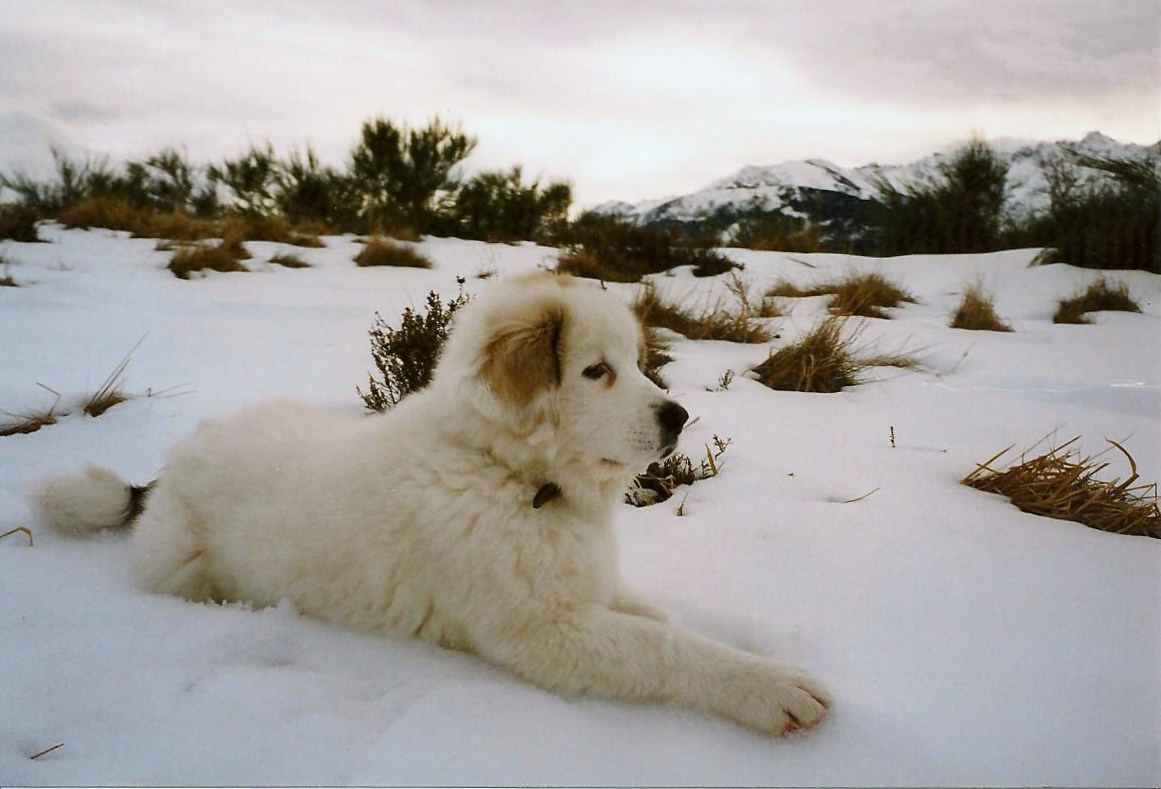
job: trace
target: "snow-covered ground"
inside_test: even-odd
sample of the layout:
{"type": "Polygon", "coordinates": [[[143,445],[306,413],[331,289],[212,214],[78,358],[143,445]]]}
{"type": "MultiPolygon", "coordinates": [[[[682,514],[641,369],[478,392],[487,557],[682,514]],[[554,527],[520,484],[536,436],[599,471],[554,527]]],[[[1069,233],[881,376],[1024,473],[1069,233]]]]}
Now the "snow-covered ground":
{"type": "MultiPolygon", "coordinates": [[[[46,227],[46,244],[0,243],[16,288],[0,288],[0,409],[19,414],[48,409],[75,413],[33,434],[0,438],[0,530],[32,527],[35,545],[19,532],[0,541],[0,784],[370,784],[1155,785],[1161,777],[1161,540],[1113,535],[1021,513],[1002,498],[964,488],[957,481],[1006,445],[1024,448],[1051,431],[1100,452],[1106,437],[1124,442],[1149,481],[1161,475],[1161,276],[1122,273],[1145,314],[1101,313],[1090,326],[1053,326],[1054,303],[1098,275],[1062,266],[1028,267],[1035,252],[881,260],[734,251],[755,294],[779,278],[806,284],[851,271],[882,271],[921,300],[865,325],[862,339],[881,351],[914,353],[924,364],[920,371],[879,370],[874,381],[832,396],[773,392],[739,374],[725,392],[717,384],[727,368],[740,372],[813,324],[825,300],[803,299],[772,325],[782,337],[767,346],[679,341],[664,372],[674,394],[697,419],[680,449],[696,459],[714,434],[732,439],[721,473],[665,504],[619,512],[623,575],[637,588],[700,633],[803,666],[830,685],[838,704],[818,729],[776,741],[690,710],[553,696],[467,655],[322,624],[289,610],[200,605],[139,592],[130,584],[124,534],[76,542],[36,528],[24,493],[43,475],[95,461],[143,484],[161,471],[165,449],[204,417],[278,395],[356,412],[371,363],[367,333],[376,310],[391,321],[433,289],[450,296],[463,276],[471,293],[488,285],[477,274],[507,276],[553,263],[553,249],[432,239],[418,245],[435,263],[433,271],[355,268],[353,238],[328,238],[326,250],[295,250],[314,267],[297,271],[263,265],[280,246],[251,242],[256,271],[183,282],[168,274],[154,241],[46,227]],[[963,288],[978,281],[996,294],[998,311],[1017,330],[1009,335],[950,330],[945,323],[963,288]],[[126,371],[125,390],[143,395],[94,418],[79,415],[79,404],[142,338],[126,371]]],[[[705,304],[724,292],[723,283],[679,273],[656,281],[670,295],[705,304]]]]}

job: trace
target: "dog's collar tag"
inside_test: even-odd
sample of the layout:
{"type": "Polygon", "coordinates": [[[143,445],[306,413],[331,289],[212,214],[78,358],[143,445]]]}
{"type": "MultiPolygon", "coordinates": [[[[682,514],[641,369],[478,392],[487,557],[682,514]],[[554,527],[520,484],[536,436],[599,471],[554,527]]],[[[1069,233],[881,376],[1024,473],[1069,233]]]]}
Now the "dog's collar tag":
{"type": "Polygon", "coordinates": [[[542,485],[535,494],[532,504],[534,509],[539,509],[547,503],[561,495],[561,489],[554,483],[549,482],[542,485]]]}

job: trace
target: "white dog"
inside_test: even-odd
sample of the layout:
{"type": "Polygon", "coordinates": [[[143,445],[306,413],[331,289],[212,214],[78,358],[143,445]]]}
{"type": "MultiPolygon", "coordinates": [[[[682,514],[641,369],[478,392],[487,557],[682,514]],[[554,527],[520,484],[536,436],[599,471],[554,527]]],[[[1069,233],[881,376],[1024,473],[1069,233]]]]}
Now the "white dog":
{"type": "Polygon", "coordinates": [[[197,601],[243,601],[264,607],[288,598],[304,614],[364,629],[410,635],[481,656],[548,690],[685,704],[776,735],[818,723],[832,701],[824,686],[800,670],[701,638],[674,625],[618,582],[613,519],[627,485],[642,466],[673,451],[688,414],[638,371],[643,332],[628,308],[604,290],[564,277],[537,275],[498,285],[460,311],[430,387],[381,416],[336,415],[284,401],[251,408],[231,418],[208,421],[174,449],[162,476],[151,489],[132,488],[101,468],[51,480],[36,493],[41,512],[57,529],[78,534],[135,522],[132,544],[134,576],[140,587],[197,601]]]}

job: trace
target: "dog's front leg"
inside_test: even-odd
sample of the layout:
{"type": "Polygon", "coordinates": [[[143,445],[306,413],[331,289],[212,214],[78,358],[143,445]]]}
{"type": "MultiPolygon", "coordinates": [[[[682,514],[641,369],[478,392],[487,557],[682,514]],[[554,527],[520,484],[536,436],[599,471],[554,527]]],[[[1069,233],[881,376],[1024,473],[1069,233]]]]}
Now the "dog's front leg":
{"type": "Polygon", "coordinates": [[[644,617],[662,622],[669,622],[670,618],[666,612],[638,595],[620,586],[615,594],[610,606],[613,611],[644,617]]]}
{"type": "Polygon", "coordinates": [[[488,640],[492,649],[481,649],[487,657],[506,666],[525,679],[550,690],[574,693],[588,693],[613,698],[674,703],[715,713],[764,732],[779,735],[817,724],[831,703],[830,693],[817,681],[799,669],[706,640],[674,625],[594,606],[558,620],[520,629],[519,636],[488,640]]]}

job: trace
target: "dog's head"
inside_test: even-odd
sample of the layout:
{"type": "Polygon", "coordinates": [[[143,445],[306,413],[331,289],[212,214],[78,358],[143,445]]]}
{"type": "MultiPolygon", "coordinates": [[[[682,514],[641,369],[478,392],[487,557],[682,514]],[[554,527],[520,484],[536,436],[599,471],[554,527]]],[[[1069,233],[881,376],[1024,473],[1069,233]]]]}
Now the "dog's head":
{"type": "Polygon", "coordinates": [[[488,420],[539,449],[552,465],[592,479],[622,479],[672,452],[689,414],[643,375],[639,365],[644,351],[643,330],[634,315],[620,300],[598,287],[567,277],[542,274],[498,284],[460,312],[436,375],[436,385],[453,385],[488,420]]]}

